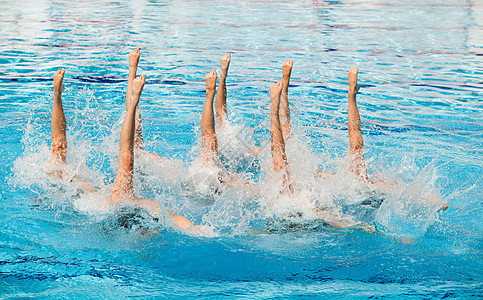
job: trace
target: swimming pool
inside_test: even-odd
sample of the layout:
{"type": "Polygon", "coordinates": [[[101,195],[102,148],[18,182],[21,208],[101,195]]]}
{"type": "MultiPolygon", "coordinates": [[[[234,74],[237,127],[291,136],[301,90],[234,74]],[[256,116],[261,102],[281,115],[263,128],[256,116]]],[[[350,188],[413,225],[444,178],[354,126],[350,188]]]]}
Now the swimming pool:
{"type": "Polygon", "coordinates": [[[249,298],[367,298],[371,296],[412,298],[481,297],[482,264],[481,183],[482,165],[482,5],[474,1],[409,1],[403,6],[387,1],[293,1],[289,2],[223,1],[93,1],[87,4],[68,1],[0,2],[1,41],[0,46],[1,169],[2,173],[0,293],[3,297],[76,298],[236,297],[249,298]],[[288,149],[300,193],[295,204],[300,210],[317,196],[326,201],[352,200],[365,188],[352,181],[344,181],[344,159],[347,147],[347,70],[358,65],[361,90],[358,98],[370,171],[374,176],[404,181],[396,203],[423,203],[428,192],[451,205],[445,213],[427,213],[418,206],[389,207],[379,218],[378,234],[355,229],[335,230],[304,218],[295,229],[266,223],[274,216],[259,207],[266,198],[231,189],[205,203],[185,191],[177,173],[186,169],[199,149],[199,121],[204,100],[204,75],[215,67],[219,71],[219,58],[228,51],[233,55],[227,82],[229,115],[233,128],[224,142],[227,159],[263,182],[267,159],[266,149],[255,167],[233,145],[263,145],[269,137],[268,87],[280,78],[282,61],[294,59],[290,91],[296,139],[288,149]],[[144,231],[123,229],[113,225],[113,217],[95,207],[96,199],[87,199],[67,186],[46,178],[41,169],[48,155],[53,71],[66,67],[64,101],[69,127],[70,159],[75,169],[104,187],[112,182],[127,73],[127,53],[136,46],[142,50],[138,73],[148,77],[141,101],[147,148],[173,160],[161,166],[142,165],[136,185],[140,192],[174,211],[215,228],[219,235],[212,238],[193,237],[150,223],[144,231]],[[309,169],[315,165],[339,175],[329,183],[308,178],[309,169]]]}

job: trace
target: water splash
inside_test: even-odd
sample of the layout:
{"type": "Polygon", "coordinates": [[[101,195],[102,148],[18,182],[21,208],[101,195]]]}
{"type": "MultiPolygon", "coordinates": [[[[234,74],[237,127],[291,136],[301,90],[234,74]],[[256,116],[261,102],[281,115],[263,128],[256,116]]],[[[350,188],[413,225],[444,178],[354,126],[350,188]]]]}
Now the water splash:
{"type": "Polygon", "coordinates": [[[442,198],[436,185],[438,177],[434,160],[418,172],[417,176],[408,182],[399,182],[395,185],[386,188],[386,198],[379,209],[375,219],[376,228],[383,233],[392,236],[406,238],[415,238],[424,235],[428,229],[437,219],[437,212],[443,203],[442,198]]]}
{"type": "MultiPolygon", "coordinates": [[[[443,201],[437,186],[438,179],[437,168],[433,162],[420,169],[410,155],[403,156],[398,166],[382,168],[383,157],[368,163],[377,166],[372,168],[386,184],[381,186],[362,183],[349,170],[346,158],[330,152],[327,141],[320,141],[326,145],[320,153],[314,153],[309,144],[309,138],[297,124],[292,135],[287,141],[286,148],[290,172],[295,193],[291,196],[279,194],[283,184],[280,176],[273,171],[269,141],[262,141],[257,148],[252,128],[225,120],[223,127],[216,130],[219,143],[220,167],[209,173],[197,157],[200,152],[199,144],[191,150],[191,162],[168,158],[142,150],[135,152],[135,186],[137,193],[154,200],[168,210],[181,214],[198,223],[207,225],[217,233],[232,235],[245,234],[254,230],[275,232],[302,228],[319,230],[325,226],[357,228],[376,225],[377,230],[390,236],[405,237],[417,237],[425,234],[428,228],[437,220],[436,212],[443,201]],[[238,185],[219,187],[213,192],[211,182],[219,183],[217,174],[223,171],[240,179],[238,185]],[[320,166],[325,170],[330,169],[332,173],[322,174],[320,166]]],[[[89,90],[85,89],[71,97],[86,101],[64,101],[68,117],[68,163],[63,173],[64,180],[56,179],[46,175],[53,167],[49,162],[50,152],[48,144],[49,133],[44,105],[32,110],[22,141],[25,153],[15,161],[12,182],[18,187],[29,189],[51,206],[69,208],[92,217],[94,221],[104,220],[114,213],[107,200],[118,163],[118,140],[125,112],[109,127],[109,112],[100,109],[100,101],[92,96],[89,90]],[[95,193],[82,193],[80,184],[67,184],[77,178],[81,178],[94,184],[95,193]]],[[[147,221],[142,228],[163,225],[173,228],[169,218],[163,217],[161,222],[147,221]]]]}

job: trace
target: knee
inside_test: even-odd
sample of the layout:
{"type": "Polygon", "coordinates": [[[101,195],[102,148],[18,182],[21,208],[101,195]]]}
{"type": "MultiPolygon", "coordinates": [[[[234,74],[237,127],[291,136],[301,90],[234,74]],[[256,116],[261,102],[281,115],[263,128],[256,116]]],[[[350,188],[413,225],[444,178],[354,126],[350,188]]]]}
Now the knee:
{"type": "Polygon", "coordinates": [[[354,154],[358,154],[358,155],[362,153],[363,149],[363,143],[361,142],[353,142],[355,143],[351,144],[351,152],[354,154]]]}
{"type": "Polygon", "coordinates": [[[67,149],[67,141],[64,139],[58,139],[60,140],[56,140],[52,141],[52,151],[66,151],[67,149]]]}
{"type": "Polygon", "coordinates": [[[203,138],[216,139],[216,134],[214,130],[209,126],[201,126],[201,131],[203,138]]]}
{"type": "Polygon", "coordinates": [[[280,155],[276,155],[274,156],[273,157],[273,168],[277,173],[284,172],[286,168],[286,163],[282,156],[280,155]]]}
{"type": "Polygon", "coordinates": [[[348,124],[348,126],[349,130],[353,130],[360,131],[361,129],[361,120],[357,118],[358,119],[349,119],[348,124]]]}
{"type": "Polygon", "coordinates": [[[53,141],[52,144],[51,149],[52,147],[52,154],[56,160],[65,161],[67,152],[67,141],[63,139],[64,140],[53,141]]]}
{"type": "Polygon", "coordinates": [[[123,167],[127,167],[131,166],[132,167],[134,161],[133,160],[133,152],[129,150],[121,150],[119,154],[119,165],[123,167]]]}
{"type": "Polygon", "coordinates": [[[212,133],[208,134],[203,134],[202,141],[203,149],[213,151],[211,152],[216,152],[217,150],[217,138],[215,133],[212,133]]]}

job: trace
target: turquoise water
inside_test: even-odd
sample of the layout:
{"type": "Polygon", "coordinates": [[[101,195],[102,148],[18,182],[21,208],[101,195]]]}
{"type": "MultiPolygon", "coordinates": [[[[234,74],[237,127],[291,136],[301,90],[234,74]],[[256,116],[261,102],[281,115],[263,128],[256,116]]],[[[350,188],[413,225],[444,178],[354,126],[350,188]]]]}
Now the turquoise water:
{"type": "Polygon", "coordinates": [[[133,1],[74,3],[68,1],[0,2],[0,117],[2,189],[0,243],[0,297],[77,298],[169,297],[318,298],[470,298],[482,295],[482,209],[481,205],[482,145],[482,4],[475,1],[408,1],[403,6],[387,1],[299,1],[285,2],[225,1],[133,1]],[[267,189],[269,156],[268,87],[280,78],[282,61],[294,59],[290,90],[295,138],[287,147],[297,192],[295,199],[275,201],[270,195],[233,188],[207,200],[187,188],[182,177],[199,151],[199,121],[204,101],[204,75],[215,67],[219,72],[219,58],[228,51],[233,55],[227,82],[230,129],[219,133],[220,149],[227,167],[250,176],[263,189],[267,189]],[[216,237],[199,237],[182,234],[165,224],[148,221],[129,230],[117,226],[115,214],[99,206],[117,168],[117,147],[127,74],[127,53],[136,46],[142,50],[138,73],[148,77],[141,100],[146,149],[171,159],[159,165],[137,159],[136,190],[167,208],[214,229],[216,237]],[[347,146],[347,70],[357,65],[361,87],[358,97],[370,175],[396,184],[386,190],[386,202],[376,211],[350,210],[350,206],[376,194],[348,174],[345,158],[347,146]],[[69,159],[73,173],[92,180],[101,190],[91,197],[45,175],[44,170],[49,151],[53,71],[66,67],[64,102],[68,124],[69,159]],[[330,206],[340,221],[363,219],[378,230],[371,234],[354,226],[343,230],[325,226],[311,212],[317,205],[330,206]],[[332,180],[314,179],[311,175],[315,167],[337,174],[332,180]],[[301,220],[279,221],[280,217],[299,210],[305,213],[301,220]],[[263,149],[259,158],[245,155],[247,146],[260,145],[263,149]],[[431,201],[451,205],[445,213],[436,213],[431,201]]]}

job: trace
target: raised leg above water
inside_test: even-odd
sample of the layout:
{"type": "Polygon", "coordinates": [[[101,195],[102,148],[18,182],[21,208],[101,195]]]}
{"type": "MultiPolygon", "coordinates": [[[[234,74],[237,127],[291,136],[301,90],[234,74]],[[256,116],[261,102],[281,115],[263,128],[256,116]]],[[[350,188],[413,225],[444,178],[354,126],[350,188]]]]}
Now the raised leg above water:
{"type": "Polygon", "coordinates": [[[202,115],[201,120],[202,148],[202,155],[203,159],[207,162],[211,162],[216,159],[218,146],[217,141],[215,130],[214,116],[213,107],[213,103],[215,95],[216,85],[216,81],[217,75],[215,70],[213,70],[205,76],[206,93],[206,97],[202,115]]]}
{"type": "Polygon", "coordinates": [[[283,185],[281,192],[282,194],[293,193],[293,188],[291,184],[291,179],[290,177],[285,149],[285,143],[280,122],[280,118],[279,114],[280,108],[280,97],[282,90],[282,83],[281,81],[272,85],[270,89],[271,107],[271,151],[274,170],[282,175],[283,185]]]}
{"type": "Polygon", "coordinates": [[[65,70],[63,67],[62,69],[55,72],[54,77],[54,92],[52,112],[51,125],[52,149],[52,155],[56,163],[65,163],[66,159],[67,150],[66,129],[67,124],[63,108],[62,99],[63,81],[65,70]]]}
{"type": "Polygon", "coordinates": [[[352,68],[348,73],[349,84],[348,97],[348,120],[349,142],[350,168],[351,171],[364,181],[368,181],[367,169],[365,160],[364,158],[363,139],[361,131],[361,122],[356,100],[356,95],[360,87],[357,82],[358,68],[352,68]]]}
{"type": "Polygon", "coordinates": [[[217,126],[220,127],[222,126],[224,119],[227,115],[226,98],[227,98],[226,81],[227,74],[232,54],[228,53],[221,58],[221,69],[218,90],[216,96],[215,106],[216,108],[217,126]]]}

